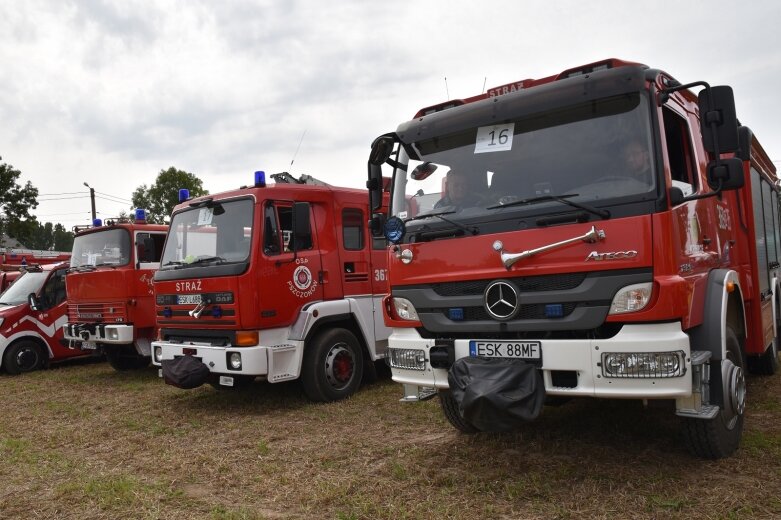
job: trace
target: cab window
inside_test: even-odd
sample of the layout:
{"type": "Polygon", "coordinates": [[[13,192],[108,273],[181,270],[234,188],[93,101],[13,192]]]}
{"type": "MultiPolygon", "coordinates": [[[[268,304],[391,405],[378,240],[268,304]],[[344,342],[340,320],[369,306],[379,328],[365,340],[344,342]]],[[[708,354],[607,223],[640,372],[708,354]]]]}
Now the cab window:
{"type": "Polygon", "coordinates": [[[268,202],[264,209],[264,231],[263,246],[265,254],[271,256],[283,253],[292,252],[294,247],[298,251],[313,249],[311,237],[300,237],[294,239],[292,231],[293,229],[293,211],[292,204],[288,202],[268,202]],[[291,243],[295,239],[295,244],[291,243]]]}

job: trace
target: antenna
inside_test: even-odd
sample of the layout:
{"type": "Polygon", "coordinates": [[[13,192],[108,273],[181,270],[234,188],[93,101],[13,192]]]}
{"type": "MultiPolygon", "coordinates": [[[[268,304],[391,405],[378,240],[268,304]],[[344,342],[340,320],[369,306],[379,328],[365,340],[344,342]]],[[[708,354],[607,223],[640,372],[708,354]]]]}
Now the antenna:
{"type": "Polygon", "coordinates": [[[306,129],[305,129],[302,134],[297,147],[291,160],[290,167],[291,171],[295,159],[300,149],[303,140],[307,131],[306,129]]]}
{"type": "Polygon", "coordinates": [[[484,78],[484,82],[483,87],[481,93],[485,93],[485,88],[487,80],[487,76],[485,77],[484,78]]]}
{"type": "Polygon", "coordinates": [[[447,83],[447,79],[448,78],[444,77],[445,86],[446,88],[446,92],[447,100],[451,99],[450,98],[449,95],[449,91],[447,83]]]}

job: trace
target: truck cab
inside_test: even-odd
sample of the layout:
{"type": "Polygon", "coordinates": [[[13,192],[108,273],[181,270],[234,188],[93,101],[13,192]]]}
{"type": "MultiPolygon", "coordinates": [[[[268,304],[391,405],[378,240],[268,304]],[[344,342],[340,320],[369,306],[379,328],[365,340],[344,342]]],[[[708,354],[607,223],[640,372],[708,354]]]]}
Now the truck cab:
{"type": "Polygon", "coordinates": [[[98,218],[91,228],[78,232],[75,236],[70,268],[66,280],[69,295],[67,322],[64,326],[64,337],[71,347],[86,352],[104,352],[113,369],[122,370],[143,368],[149,365],[151,354],[151,344],[155,331],[153,274],[159,266],[167,225],[146,224],[143,211],[137,211],[135,223],[107,221],[105,226],[98,218]]]}
{"type": "Polygon", "coordinates": [[[44,368],[51,362],[85,355],[85,353],[68,349],[63,342],[62,326],[67,319],[67,311],[65,278],[68,267],[67,261],[42,266],[32,265],[26,267],[19,278],[0,296],[0,367],[12,375],[44,368]]]}
{"type": "Polygon", "coordinates": [[[372,240],[367,228],[368,210],[364,192],[276,173],[276,183],[266,185],[265,174],[259,172],[254,186],[185,201],[174,209],[160,269],[155,275],[156,311],[160,340],[153,342],[154,364],[161,367],[161,375],[168,383],[189,388],[208,382],[218,388],[245,386],[258,377],[271,383],[300,379],[309,398],[329,402],[355,393],[362,379],[375,377],[375,362],[386,357],[388,329],[384,324],[380,302],[387,288],[384,240],[372,240]],[[191,378],[187,374],[190,369],[199,376],[191,378]]]}

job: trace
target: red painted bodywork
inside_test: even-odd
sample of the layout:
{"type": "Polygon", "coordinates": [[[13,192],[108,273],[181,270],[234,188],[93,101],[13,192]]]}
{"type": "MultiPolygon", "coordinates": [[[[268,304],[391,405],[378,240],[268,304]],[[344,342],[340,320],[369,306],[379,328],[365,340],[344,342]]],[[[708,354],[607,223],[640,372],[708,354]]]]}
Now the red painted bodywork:
{"type": "Polygon", "coordinates": [[[122,266],[100,266],[91,271],[71,271],[66,278],[68,297],[68,321],[72,323],[95,323],[134,324],[134,338],[143,337],[151,341],[155,335],[154,290],[152,279],[156,268],[144,268],[143,264],[138,263],[135,234],[139,232],[150,232],[165,233],[168,227],[164,225],[129,223],[122,223],[109,226],[91,228],[77,234],[77,236],[121,228],[131,234],[131,254],[129,263],[122,266]]]}
{"type": "MultiPolygon", "coordinates": [[[[251,197],[254,201],[249,267],[239,275],[154,281],[156,297],[172,295],[230,292],[234,295],[233,303],[220,304],[222,316],[215,316],[205,313],[198,319],[185,312],[194,306],[157,304],[157,324],[160,329],[262,330],[289,326],[295,321],[304,305],[312,301],[338,300],[355,295],[386,294],[387,286],[385,248],[374,249],[366,222],[369,218],[365,191],[327,186],[279,183],[261,187],[253,187],[207,196],[215,201],[251,197]],[[270,256],[263,252],[263,208],[266,201],[289,202],[309,202],[311,209],[311,223],[314,247],[310,250],[283,253],[270,256]],[[363,250],[345,250],[341,233],[342,225],[342,212],[344,208],[361,209],[363,216],[363,250]],[[307,266],[316,281],[310,289],[296,292],[293,283],[294,273],[301,264],[307,266]],[[165,316],[165,311],[173,313],[169,318],[165,316]]],[[[198,203],[198,198],[175,207],[174,213],[198,203]]]]}

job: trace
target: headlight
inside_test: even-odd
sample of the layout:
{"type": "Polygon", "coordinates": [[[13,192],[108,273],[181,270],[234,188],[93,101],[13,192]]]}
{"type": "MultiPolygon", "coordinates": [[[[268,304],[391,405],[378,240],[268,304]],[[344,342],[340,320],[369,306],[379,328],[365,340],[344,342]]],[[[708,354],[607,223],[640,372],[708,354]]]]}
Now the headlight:
{"type": "Polygon", "coordinates": [[[619,290],[613,299],[609,313],[611,315],[633,312],[643,309],[648,303],[651,297],[653,282],[637,284],[626,286],[619,290]]]}
{"type": "Polygon", "coordinates": [[[118,340],[119,338],[118,330],[116,329],[107,329],[107,339],[112,340],[118,340]]]}
{"type": "Polygon", "coordinates": [[[162,358],[162,347],[158,346],[157,345],[154,349],[154,358],[156,362],[161,362],[162,358]]]}
{"type": "Polygon", "coordinates": [[[241,354],[237,352],[229,353],[229,365],[231,369],[236,370],[240,370],[242,366],[241,354]]]}
{"type": "Polygon", "coordinates": [[[392,298],[395,312],[398,317],[403,320],[412,321],[419,321],[418,315],[412,303],[408,300],[404,298],[392,298]]]}

